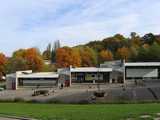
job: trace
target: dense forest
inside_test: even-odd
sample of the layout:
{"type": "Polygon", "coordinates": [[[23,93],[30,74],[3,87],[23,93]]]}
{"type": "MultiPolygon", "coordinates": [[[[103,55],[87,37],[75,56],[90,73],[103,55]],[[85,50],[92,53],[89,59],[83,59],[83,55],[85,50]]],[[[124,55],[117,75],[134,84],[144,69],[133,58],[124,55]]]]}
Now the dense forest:
{"type": "Polygon", "coordinates": [[[133,32],[130,35],[130,37],[126,37],[120,34],[117,34],[111,37],[108,37],[102,40],[100,40],[92,41],[86,44],[73,47],[66,47],[68,46],[61,47],[60,42],[59,40],[54,42],[55,43],[49,43],[47,47],[44,51],[40,52],[41,51],[37,48],[19,49],[16,51],[14,51],[11,57],[7,57],[2,53],[0,53],[0,76],[2,76],[8,73],[12,73],[19,70],[26,70],[30,69],[36,72],[41,71],[55,71],[57,68],[68,67],[71,65],[77,67],[84,67],[97,66],[101,63],[104,63],[105,61],[118,60],[122,60],[124,59],[129,62],[146,61],[160,61],[160,35],[155,35],[151,33],[146,34],[143,36],[139,36],[137,33],[133,32]],[[50,61],[50,63],[45,65],[45,61],[50,61]]]}
{"type": "Polygon", "coordinates": [[[131,36],[127,38],[120,34],[117,34],[111,37],[106,38],[102,40],[92,41],[84,45],[80,45],[72,48],[66,47],[61,48],[57,49],[56,54],[56,63],[58,67],[68,67],[70,64],[74,66],[97,66],[101,63],[105,62],[106,61],[116,60],[120,60],[124,59],[129,62],[133,62],[144,61],[144,62],[151,61],[160,61],[160,35],[155,35],[151,33],[145,34],[144,36],[140,36],[136,33],[132,31],[131,36]]]}

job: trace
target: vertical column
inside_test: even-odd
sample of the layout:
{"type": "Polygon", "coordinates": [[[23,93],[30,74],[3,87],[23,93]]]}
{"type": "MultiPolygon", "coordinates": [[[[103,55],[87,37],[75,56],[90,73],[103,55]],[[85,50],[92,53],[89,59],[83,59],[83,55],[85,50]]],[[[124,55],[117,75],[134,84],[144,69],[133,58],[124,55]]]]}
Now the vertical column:
{"type": "Polygon", "coordinates": [[[158,79],[160,79],[160,67],[158,67],[158,79]]]}
{"type": "Polygon", "coordinates": [[[126,79],[126,68],[124,63],[123,70],[124,68],[123,73],[123,83],[125,83],[126,79]]]}
{"type": "Polygon", "coordinates": [[[16,71],[15,80],[15,84],[14,82],[15,86],[15,90],[19,89],[18,88],[18,73],[16,71]]]}
{"type": "Polygon", "coordinates": [[[70,78],[69,83],[71,87],[72,81],[72,74],[70,70],[70,76],[69,74],[70,78]]]}
{"type": "Polygon", "coordinates": [[[69,79],[70,77],[69,83],[71,87],[72,81],[72,66],[70,66],[69,71],[69,77],[70,75],[69,79]]]}
{"type": "Polygon", "coordinates": [[[112,83],[112,78],[113,74],[112,76],[113,72],[111,73],[112,72],[107,73],[109,74],[109,83],[112,83]]]}

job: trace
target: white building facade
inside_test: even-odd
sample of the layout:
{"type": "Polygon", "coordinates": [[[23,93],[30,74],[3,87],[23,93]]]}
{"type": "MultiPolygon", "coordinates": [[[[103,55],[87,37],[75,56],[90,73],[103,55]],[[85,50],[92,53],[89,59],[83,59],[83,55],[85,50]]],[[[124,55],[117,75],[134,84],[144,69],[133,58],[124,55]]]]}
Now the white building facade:
{"type": "Polygon", "coordinates": [[[25,88],[42,87],[53,87],[58,85],[58,83],[59,75],[56,73],[52,72],[48,72],[32,73],[32,71],[30,70],[26,71],[17,71],[16,73],[7,75],[6,78],[6,88],[8,89],[17,90],[19,88],[25,88]]]}
{"type": "Polygon", "coordinates": [[[160,62],[136,62],[138,63],[134,62],[136,63],[124,63],[125,70],[124,72],[125,80],[154,80],[152,79],[156,80],[159,80],[160,78],[160,62]]]}
{"type": "Polygon", "coordinates": [[[103,84],[112,83],[125,83],[130,81],[139,80],[160,80],[160,62],[138,62],[126,63],[123,61],[110,61],[112,62],[107,62],[103,64],[101,64],[99,68],[95,67],[71,67],[62,69],[58,69],[57,73],[52,72],[48,72],[32,73],[32,71],[31,70],[27,71],[17,71],[16,73],[7,75],[6,78],[6,85],[7,89],[15,89],[29,87],[52,87],[62,85],[68,87],[75,83],[82,84],[90,84],[105,83],[103,84]]]}

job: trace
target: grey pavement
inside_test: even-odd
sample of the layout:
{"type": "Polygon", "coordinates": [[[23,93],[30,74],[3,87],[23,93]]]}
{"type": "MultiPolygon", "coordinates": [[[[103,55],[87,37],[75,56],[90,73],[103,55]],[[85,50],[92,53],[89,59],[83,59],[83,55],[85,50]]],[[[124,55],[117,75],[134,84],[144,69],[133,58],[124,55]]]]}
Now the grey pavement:
{"type": "Polygon", "coordinates": [[[7,118],[1,117],[0,116],[0,120],[19,120],[17,119],[7,118]]]}
{"type": "MultiPolygon", "coordinates": [[[[75,84],[68,88],[65,88],[61,90],[57,88],[56,90],[54,87],[54,93],[53,91],[52,93],[53,89],[47,89],[50,91],[50,95],[46,96],[41,95],[39,96],[33,97],[32,95],[34,91],[35,90],[29,89],[10,90],[1,91],[0,94],[0,100],[13,99],[17,98],[21,98],[27,100],[47,101],[50,100],[56,101],[56,100],[64,102],[71,102],[75,103],[76,102],[89,100],[93,95],[93,92],[97,90],[97,85],[85,85],[75,84]]],[[[130,100],[155,100],[155,99],[152,92],[147,89],[149,88],[153,89],[152,90],[156,95],[159,100],[160,100],[160,82],[145,82],[145,85],[143,86],[128,85],[116,84],[110,84],[100,85],[101,90],[104,90],[106,93],[104,99],[104,101],[108,101],[121,99],[130,100]],[[125,86],[125,91],[124,89],[125,86]]]]}

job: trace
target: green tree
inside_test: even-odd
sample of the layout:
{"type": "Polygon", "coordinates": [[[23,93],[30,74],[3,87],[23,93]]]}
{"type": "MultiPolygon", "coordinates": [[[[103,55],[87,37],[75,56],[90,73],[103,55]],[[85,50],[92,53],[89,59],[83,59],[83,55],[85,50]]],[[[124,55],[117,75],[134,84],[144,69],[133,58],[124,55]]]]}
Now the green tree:
{"type": "Polygon", "coordinates": [[[146,43],[150,45],[151,45],[156,41],[156,37],[151,33],[147,33],[149,34],[145,34],[142,39],[144,40],[144,43],[146,43]]]}
{"type": "Polygon", "coordinates": [[[91,41],[93,42],[89,42],[89,43],[85,45],[87,46],[94,49],[95,51],[99,52],[105,49],[103,42],[99,41],[91,41]]]}
{"type": "Polygon", "coordinates": [[[51,63],[55,63],[56,61],[56,50],[60,48],[61,47],[60,42],[58,39],[57,41],[55,41],[51,51],[51,60],[50,58],[51,62],[51,63]]]}
{"type": "Polygon", "coordinates": [[[150,46],[150,47],[148,51],[148,61],[160,61],[160,45],[155,42],[150,46]]]}
{"type": "Polygon", "coordinates": [[[145,61],[143,62],[148,61],[149,58],[148,53],[149,49],[148,48],[140,47],[138,50],[138,54],[135,60],[136,61],[145,61]]]}
{"type": "Polygon", "coordinates": [[[52,59],[51,58],[51,43],[49,43],[46,49],[43,53],[43,55],[42,53],[43,59],[48,60],[52,59]]]}

